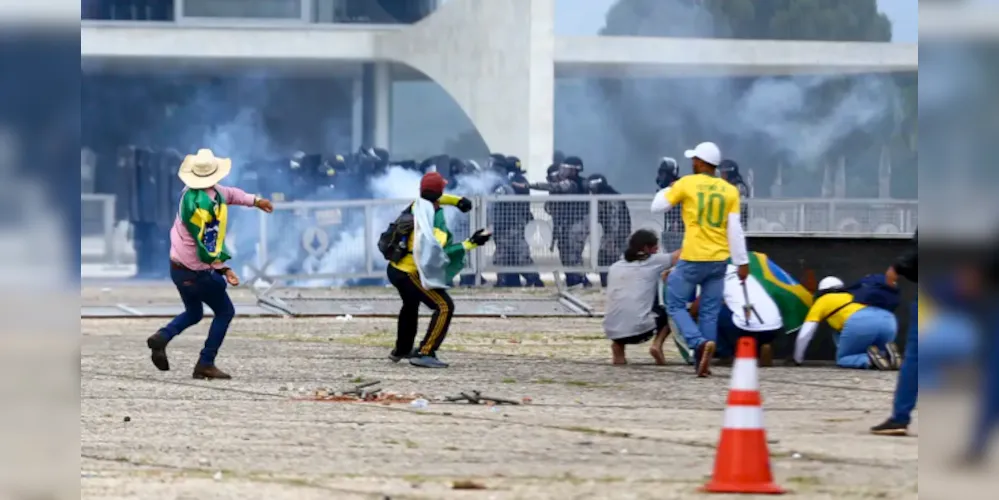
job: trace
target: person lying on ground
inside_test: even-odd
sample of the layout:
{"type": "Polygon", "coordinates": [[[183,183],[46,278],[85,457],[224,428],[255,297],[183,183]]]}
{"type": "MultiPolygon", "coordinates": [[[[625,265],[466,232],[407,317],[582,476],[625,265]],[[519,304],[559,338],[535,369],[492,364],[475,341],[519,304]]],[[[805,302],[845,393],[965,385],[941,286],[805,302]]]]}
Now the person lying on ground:
{"type": "Polygon", "coordinates": [[[666,364],[662,345],[670,333],[666,312],[662,305],[658,303],[658,288],[660,281],[678,259],[680,250],[667,254],[659,253],[659,238],[654,232],[642,229],[637,231],[630,236],[623,258],[610,266],[607,281],[607,308],[603,322],[604,331],[611,344],[613,365],[626,365],[625,346],[653,340],[649,352],[659,365],[666,364]]]}

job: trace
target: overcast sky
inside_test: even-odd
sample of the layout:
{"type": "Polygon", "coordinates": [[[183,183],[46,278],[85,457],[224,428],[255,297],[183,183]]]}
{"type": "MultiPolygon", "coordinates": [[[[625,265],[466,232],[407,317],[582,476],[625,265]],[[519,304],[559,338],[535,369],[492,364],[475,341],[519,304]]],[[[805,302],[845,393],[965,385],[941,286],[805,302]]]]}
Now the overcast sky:
{"type": "MultiPolygon", "coordinates": [[[[557,0],[556,17],[556,33],[563,35],[585,35],[594,34],[603,27],[606,14],[609,9],[617,0],[557,0]]],[[[879,10],[887,14],[893,23],[893,41],[900,42],[918,42],[918,0],[878,0],[879,10]]]]}

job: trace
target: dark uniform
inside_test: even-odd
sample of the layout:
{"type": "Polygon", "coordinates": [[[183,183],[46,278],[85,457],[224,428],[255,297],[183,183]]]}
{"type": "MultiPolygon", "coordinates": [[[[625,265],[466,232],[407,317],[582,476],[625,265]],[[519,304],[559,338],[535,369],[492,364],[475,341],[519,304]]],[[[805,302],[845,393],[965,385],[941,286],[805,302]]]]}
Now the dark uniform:
{"type": "Polygon", "coordinates": [[[739,190],[740,198],[742,202],[740,218],[744,231],[748,226],[748,205],[745,201],[751,198],[751,193],[748,186],[744,181],[739,170],[739,166],[735,161],[726,159],[722,161],[718,167],[720,175],[739,190]]]}
{"type": "MultiPolygon", "coordinates": [[[[679,205],[667,211],[664,215],[663,225],[662,246],[662,250],[666,252],[671,252],[681,247],[685,230],[682,218],[682,209],[679,205]]],[[[660,190],[671,186],[674,182],[680,178],[678,162],[670,157],[664,157],[661,160],[656,179],[656,184],[660,190]]]]}
{"type": "Polygon", "coordinates": [[[164,153],[143,148],[127,147],[119,151],[119,168],[122,174],[116,195],[124,199],[122,205],[133,228],[133,240],[136,257],[137,277],[148,279],[160,279],[168,277],[169,246],[169,233],[176,214],[176,205],[182,186],[176,174],[182,160],[178,153],[164,153]]]}
{"type": "MultiPolygon", "coordinates": [[[[603,267],[608,267],[622,257],[626,248],[631,231],[631,217],[626,201],[599,201],[598,206],[598,221],[602,229],[602,234],[598,256],[598,266],[603,267]]],[[[599,195],[603,194],[612,195],[620,194],[610,186],[605,177],[599,174],[593,174],[588,179],[588,185],[590,193],[599,195]]],[[[607,272],[600,272],[601,287],[607,287],[607,272]]]]}
{"type": "MultiPolygon", "coordinates": [[[[529,202],[516,202],[507,201],[494,203],[489,218],[493,226],[496,249],[493,258],[493,264],[498,267],[533,267],[534,263],[530,253],[530,248],[526,238],[526,226],[534,219],[529,202]]],[[[500,195],[530,195],[529,181],[524,177],[519,157],[508,157],[499,162],[494,160],[493,165],[505,178],[503,182],[496,186],[494,192],[500,195]]],[[[539,274],[535,272],[524,272],[520,273],[498,273],[496,287],[517,287],[522,286],[521,276],[527,286],[544,287],[539,274]]]]}
{"type": "MultiPolygon", "coordinates": [[[[553,200],[545,203],[545,210],[551,215],[553,224],[553,243],[558,248],[561,264],[567,267],[579,267],[583,266],[582,255],[588,233],[589,202],[583,201],[561,202],[553,200]]],[[[548,182],[530,184],[529,188],[548,191],[553,195],[577,195],[589,192],[579,174],[583,171],[583,163],[581,159],[573,156],[565,159],[564,163],[557,167],[557,172],[553,179],[551,173],[548,182]]],[[[571,286],[581,285],[591,286],[584,273],[566,273],[566,285],[571,286]]]]}

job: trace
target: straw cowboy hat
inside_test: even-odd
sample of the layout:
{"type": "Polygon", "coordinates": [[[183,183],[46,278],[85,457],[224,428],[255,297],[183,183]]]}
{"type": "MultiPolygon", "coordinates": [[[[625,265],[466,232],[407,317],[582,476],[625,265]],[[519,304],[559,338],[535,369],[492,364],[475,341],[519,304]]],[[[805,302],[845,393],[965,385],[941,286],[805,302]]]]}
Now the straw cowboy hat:
{"type": "Polygon", "coordinates": [[[210,149],[201,149],[195,154],[186,156],[179,169],[178,176],[189,189],[207,189],[217,184],[230,173],[232,165],[231,158],[217,158],[210,149]]]}

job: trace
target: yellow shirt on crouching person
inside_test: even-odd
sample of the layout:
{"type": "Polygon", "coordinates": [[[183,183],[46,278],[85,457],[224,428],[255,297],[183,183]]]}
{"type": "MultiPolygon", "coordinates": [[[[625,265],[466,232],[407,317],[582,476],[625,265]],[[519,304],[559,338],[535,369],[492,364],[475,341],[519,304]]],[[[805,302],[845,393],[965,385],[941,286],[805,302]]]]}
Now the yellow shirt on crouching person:
{"type": "Polygon", "coordinates": [[[844,292],[829,293],[818,298],[809,310],[796,338],[794,352],[794,360],[799,363],[803,362],[806,350],[819,325],[823,321],[827,322],[829,326],[838,332],[842,331],[846,322],[857,312],[867,307],[866,305],[853,303],[854,295],[844,292]]]}
{"type": "Polygon", "coordinates": [[[851,294],[845,292],[831,293],[822,296],[814,302],[805,318],[804,322],[821,322],[824,320],[828,323],[830,327],[837,331],[842,331],[846,322],[852,315],[868,306],[862,304],[852,303],[853,297],[851,294]]]}

